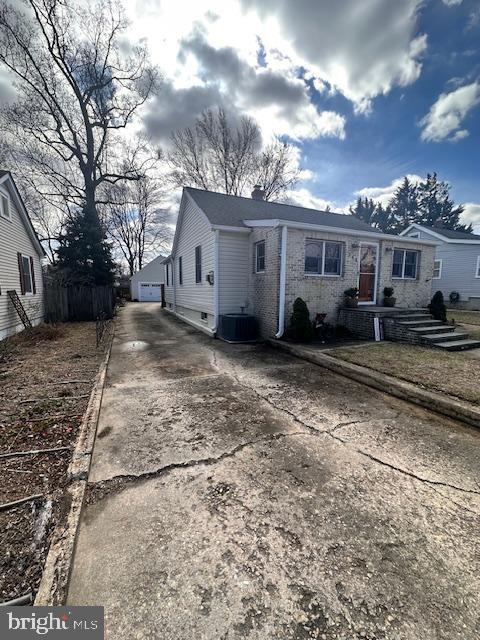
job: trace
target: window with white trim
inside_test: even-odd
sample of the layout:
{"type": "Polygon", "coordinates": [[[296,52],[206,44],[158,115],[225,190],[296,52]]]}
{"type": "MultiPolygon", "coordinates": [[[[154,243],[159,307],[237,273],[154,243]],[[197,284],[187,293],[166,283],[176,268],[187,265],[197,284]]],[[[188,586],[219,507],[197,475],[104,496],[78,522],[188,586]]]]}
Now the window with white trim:
{"type": "Polygon", "coordinates": [[[476,272],[475,276],[476,278],[480,278],[480,254],[477,258],[476,272]]]}
{"type": "Polygon", "coordinates": [[[433,279],[440,279],[442,275],[442,259],[436,259],[434,260],[433,279]]]}
{"type": "Polygon", "coordinates": [[[200,245],[195,247],[195,283],[200,284],[198,283],[202,283],[202,258],[201,247],[200,245]]]}
{"type": "Polygon", "coordinates": [[[335,276],[340,276],[342,268],[343,244],[339,242],[335,242],[307,239],[305,245],[305,273],[312,275],[335,276]]]}
{"type": "Polygon", "coordinates": [[[255,243],[255,273],[261,273],[265,271],[265,241],[263,240],[255,243]]]}
{"type": "Polygon", "coordinates": [[[166,285],[167,287],[170,286],[170,276],[169,278],[170,272],[170,265],[168,262],[166,265],[166,285]]]}
{"type": "Polygon", "coordinates": [[[416,279],[417,277],[419,258],[420,251],[412,251],[404,249],[394,249],[392,269],[392,278],[401,279],[416,279]]]}
{"type": "Polygon", "coordinates": [[[4,218],[8,220],[12,220],[11,219],[10,198],[5,193],[1,192],[0,193],[0,215],[4,218]]]}

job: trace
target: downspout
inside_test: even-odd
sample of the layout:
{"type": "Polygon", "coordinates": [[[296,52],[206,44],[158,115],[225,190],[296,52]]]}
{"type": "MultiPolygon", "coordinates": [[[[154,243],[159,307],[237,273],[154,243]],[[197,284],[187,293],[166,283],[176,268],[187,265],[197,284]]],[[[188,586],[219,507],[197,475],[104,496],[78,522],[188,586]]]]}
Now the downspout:
{"type": "Polygon", "coordinates": [[[211,332],[215,335],[218,329],[219,317],[219,236],[220,232],[217,228],[214,232],[214,272],[213,295],[214,319],[214,325],[211,332]]]}
{"type": "Polygon", "coordinates": [[[275,335],[275,338],[279,339],[284,335],[285,321],[285,304],[286,282],[286,267],[287,245],[287,227],[286,225],[282,227],[281,242],[280,265],[279,303],[278,312],[278,331],[275,335]]]}

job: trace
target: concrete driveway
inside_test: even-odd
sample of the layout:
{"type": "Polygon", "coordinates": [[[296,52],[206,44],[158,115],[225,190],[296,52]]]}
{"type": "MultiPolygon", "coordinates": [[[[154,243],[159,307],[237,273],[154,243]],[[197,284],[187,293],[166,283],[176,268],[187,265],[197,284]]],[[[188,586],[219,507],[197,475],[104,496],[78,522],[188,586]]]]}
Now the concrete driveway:
{"type": "Polygon", "coordinates": [[[301,639],[471,640],[480,638],[480,433],[258,344],[235,346],[208,338],[162,311],[157,304],[131,304],[121,311],[111,357],[91,471],[88,504],[83,513],[69,594],[69,604],[103,604],[107,611],[107,637],[115,640],[151,638],[168,640],[301,639]]]}

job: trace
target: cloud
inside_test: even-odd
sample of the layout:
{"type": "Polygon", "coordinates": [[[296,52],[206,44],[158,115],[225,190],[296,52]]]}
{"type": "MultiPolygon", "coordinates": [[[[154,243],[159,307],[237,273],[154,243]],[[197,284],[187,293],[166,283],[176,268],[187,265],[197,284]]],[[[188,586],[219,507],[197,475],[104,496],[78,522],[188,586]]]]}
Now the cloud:
{"type": "Polygon", "coordinates": [[[386,2],[382,0],[346,0],[342,2],[310,0],[241,0],[244,7],[258,16],[258,29],[266,50],[280,50],[296,64],[304,67],[322,82],[327,82],[355,104],[358,111],[367,111],[371,106],[371,100],[379,95],[388,93],[394,86],[405,86],[414,82],[421,73],[421,57],[427,46],[426,35],[417,33],[417,18],[422,0],[405,0],[401,2],[386,2]]]}
{"type": "Polygon", "coordinates": [[[315,195],[307,188],[298,188],[288,192],[286,198],[286,202],[290,204],[313,209],[324,210],[328,207],[335,212],[334,204],[332,201],[321,198],[315,195]]]}
{"type": "Polygon", "coordinates": [[[465,224],[471,223],[473,225],[475,233],[480,234],[480,204],[476,203],[468,202],[464,204],[465,209],[461,217],[461,222],[465,224]]]}
{"type": "Polygon", "coordinates": [[[456,6],[461,4],[463,0],[442,0],[442,2],[446,5],[450,7],[452,6],[456,6]]]}
{"type": "Polygon", "coordinates": [[[436,142],[447,139],[453,141],[457,141],[467,136],[469,132],[465,129],[461,129],[461,124],[471,109],[475,107],[480,101],[480,83],[477,81],[459,88],[451,92],[442,93],[430,109],[429,113],[422,119],[420,124],[423,128],[421,135],[422,140],[436,142]]]}
{"type": "Polygon", "coordinates": [[[336,112],[319,110],[311,101],[310,90],[306,82],[292,69],[281,73],[251,62],[231,46],[215,47],[210,44],[205,27],[197,24],[192,32],[180,42],[177,58],[179,64],[187,67],[196,79],[197,86],[175,89],[174,81],[166,82],[150,106],[145,121],[149,134],[157,140],[167,137],[171,130],[191,124],[203,109],[218,104],[229,106],[229,110],[250,115],[259,123],[265,139],[275,135],[286,135],[297,140],[322,137],[345,138],[345,118],[336,112]]]}
{"type": "MultiPolygon", "coordinates": [[[[403,176],[392,181],[389,185],[382,187],[366,187],[354,192],[354,196],[372,199],[376,202],[380,203],[384,206],[388,205],[389,201],[393,196],[395,191],[402,183],[405,177],[403,176]]],[[[425,179],[416,174],[408,174],[407,176],[410,181],[415,184],[422,181],[425,179]]]]}

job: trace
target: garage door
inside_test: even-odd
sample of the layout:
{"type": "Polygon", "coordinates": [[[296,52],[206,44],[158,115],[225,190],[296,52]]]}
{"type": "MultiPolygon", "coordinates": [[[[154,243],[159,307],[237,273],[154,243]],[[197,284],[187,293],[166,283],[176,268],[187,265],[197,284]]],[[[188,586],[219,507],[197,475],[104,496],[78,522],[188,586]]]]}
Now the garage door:
{"type": "Polygon", "coordinates": [[[161,302],[161,284],[157,283],[139,283],[139,301],[148,301],[152,302],[155,301],[161,302]]]}

